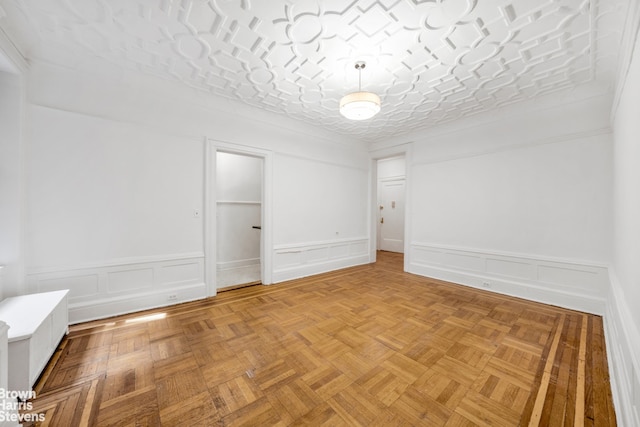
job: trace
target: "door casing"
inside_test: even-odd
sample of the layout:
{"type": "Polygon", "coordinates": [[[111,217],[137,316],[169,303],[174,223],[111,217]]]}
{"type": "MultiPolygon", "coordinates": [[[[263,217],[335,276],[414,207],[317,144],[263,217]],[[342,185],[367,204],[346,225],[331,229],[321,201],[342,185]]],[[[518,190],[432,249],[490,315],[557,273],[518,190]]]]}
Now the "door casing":
{"type": "Polygon", "coordinates": [[[260,246],[261,270],[261,280],[263,285],[271,284],[273,271],[272,256],[273,238],[272,225],[273,221],[272,208],[273,192],[272,171],[273,165],[272,152],[256,147],[231,143],[207,138],[205,144],[204,221],[205,280],[207,291],[207,296],[215,296],[217,292],[217,250],[216,246],[217,236],[217,200],[215,179],[216,175],[216,155],[218,151],[263,158],[262,201],[261,215],[262,219],[262,236],[260,246]]]}
{"type": "Polygon", "coordinates": [[[375,262],[378,238],[378,212],[379,210],[377,192],[378,187],[377,164],[378,160],[401,156],[405,158],[405,210],[404,233],[404,271],[409,271],[411,254],[410,249],[411,224],[410,220],[411,204],[411,161],[413,147],[412,143],[408,143],[380,150],[372,151],[370,155],[370,183],[369,194],[370,208],[368,217],[370,226],[369,257],[371,262],[375,262]]]}

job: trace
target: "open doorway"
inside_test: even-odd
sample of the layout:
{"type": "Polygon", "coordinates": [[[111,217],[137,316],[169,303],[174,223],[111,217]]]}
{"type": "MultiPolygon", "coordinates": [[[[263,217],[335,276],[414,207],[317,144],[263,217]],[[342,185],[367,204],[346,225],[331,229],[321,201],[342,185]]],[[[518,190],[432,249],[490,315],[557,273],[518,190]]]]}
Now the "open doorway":
{"type": "Polygon", "coordinates": [[[377,172],[377,250],[399,253],[404,253],[405,220],[406,168],[404,155],[376,160],[377,172]]]}
{"type": "Polygon", "coordinates": [[[261,252],[263,197],[264,158],[250,155],[221,151],[216,151],[216,159],[216,228],[217,232],[216,245],[216,287],[218,292],[262,283],[262,259],[261,252]]]}

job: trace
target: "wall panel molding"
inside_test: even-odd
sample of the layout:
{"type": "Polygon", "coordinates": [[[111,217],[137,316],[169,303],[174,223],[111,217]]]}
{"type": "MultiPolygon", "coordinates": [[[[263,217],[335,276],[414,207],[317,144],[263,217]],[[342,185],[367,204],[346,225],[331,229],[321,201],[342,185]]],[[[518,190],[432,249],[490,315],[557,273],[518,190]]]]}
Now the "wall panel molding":
{"type": "Polygon", "coordinates": [[[10,38],[4,30],[0,29],[0,54],[4,54],[9,61],[9,67],[14,69],[7,70],[13,73],[20,74],[26,72],[29,67],[29,63],[22,52],[18,48],[18,47],[10,38]]]}
{"type": "Polygon", "coordinates": [[[254,282],[256,277],[260,280],[261,272],[261,260],[258,258],[252,258],[233,261],[221,261],[217,262],[217,288],[223,288],[240,284],[254,282]]]}
{"type": "Polygon", "coordinates": [[[414,242],[410,246],[410,257],[409,272],[482,289],[540,302],[601,315],[604,313],[609,280],[607,266],[580,261],[538,257],[530,255],[489,252],[466,248],[434,245],[414,242]]]}
{"type": "Polygon", "coordinates": [[[640,426],[640,332],[634,322],[630,307],[624,296],[621,286],[613,270],[611,274],[610,287],[604,319],[604,328],[611,386],[617,418],[618,426],[640,426]]]}
{"type": "Polygon", "coordinates": [[[280,245],[275,246],[273,252],[274,268],[273,281],[276,283],[348,267],[369,263],[369,238],[356,238],[354,239],[338,239],[329,241],[300,244],[280,245]]]}
{"type": "Polygon", "coordinates": [[[64,271],[85,270],[106,267],[128,265],[135,265],[147,263],[153,263],[180,260],[183,259],[204,258],[204,252],[192,252],[187,253],[160,255],[131,257],[111,259],[83,264],[43,267],[32,267],[27,270],[27,275],[45,274],[64,271]]]}
{"type": "Polygon", "coordinates": [[[216,203],[219,204],[241,205],[260,205],[263,203],[260,201],[251,201],[231,200],[217,200],[216,203]]]}
{"type": "Polygon", "coordinates": [[[69,320],[71,324],[199,299],[206,297],[206,289],[204,281],[204,254],[183,254],[172,257],[142,257],[137,259],[129,258],[121,261],[113,260],[100,264],[34,270],[27,274],[28,293],[46,292],[69,288],[69,320]]]}

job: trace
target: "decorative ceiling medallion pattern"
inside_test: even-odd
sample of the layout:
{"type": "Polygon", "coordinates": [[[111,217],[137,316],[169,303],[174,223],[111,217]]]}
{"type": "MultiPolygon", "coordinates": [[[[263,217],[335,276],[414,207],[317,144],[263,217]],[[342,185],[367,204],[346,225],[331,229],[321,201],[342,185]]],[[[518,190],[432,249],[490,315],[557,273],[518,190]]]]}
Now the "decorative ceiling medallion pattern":
{"type": "Polygon", "coordinates": [[[24,49],[29,57],[57,61],[50,52],[68,51],[68,55],[98,57],[116,65],[183,82],[190,87],[232,99],[367,140],[379,140],[405,132],[424,128],[596,80],[611,83],[616,70],[620,36],[626,10],[626,0],[367,0],[361,1],[319,0],[0,0],[0,26],[24,49]],[[362,72],[367,89],[380,95],[384,109],[373,119],[361,122],[346,121],[338,112],[339,98],[357,88],[357,76],[351,69],[358,59],[372,65],[362,72]]]}

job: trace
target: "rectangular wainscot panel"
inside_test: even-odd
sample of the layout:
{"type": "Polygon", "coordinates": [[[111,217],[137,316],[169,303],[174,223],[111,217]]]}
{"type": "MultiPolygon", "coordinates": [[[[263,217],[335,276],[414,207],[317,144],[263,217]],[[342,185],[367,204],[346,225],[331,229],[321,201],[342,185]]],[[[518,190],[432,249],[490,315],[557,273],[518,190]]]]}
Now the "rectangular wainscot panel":
{"type": "Polygon", "coordinates": [[[542,259],[531,255],[493,252],[415,242],[411,244],[410,272],[426,276],[532,300],[596,314],[602,314],[606,297],[608,274],[606,266],[590,264],[579,261],[546,258],[542,259]]]}
{"type": "Polygon", "coordinates": [[[154,281],[152,268],[139,268],[137,269],[133,269],[107,272],[107,278],[109,293],[128,292],[132,290],[151,289],[154,281]]]}
{"type": "Polygon", "coordinates": [[[366,238],[354,238],[352,239],[339,239],[321,242],[313,242],[306,244],[280,245],[275,247],[273,252],[274,262],[274,272],[273,279],[275,283],[320,273],[362,264],[369,262],[368,246],[370,242],[366,238]]]}

